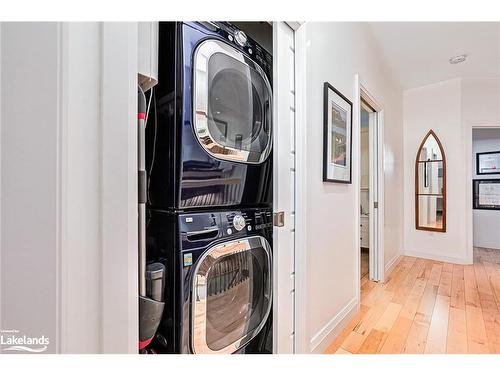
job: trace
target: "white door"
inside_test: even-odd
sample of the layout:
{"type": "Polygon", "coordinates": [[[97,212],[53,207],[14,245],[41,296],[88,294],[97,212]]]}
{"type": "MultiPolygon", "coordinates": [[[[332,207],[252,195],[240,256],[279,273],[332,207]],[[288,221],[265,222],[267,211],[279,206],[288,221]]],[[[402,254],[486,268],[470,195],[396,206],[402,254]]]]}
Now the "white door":
{"type": "Polygon", "coordinates": [[[295,172],[295,62],[294,32],[285,22],[275,22],[273,29],[273,81],[274,111],[273,176],[273,195],[275,217],[280,212],[283,216],[283,226],[275,226],[273,234],[274,288],[273,321],[273,353],[294,353],[295,349],[294,341],[295,325],[294,309],[295,291],[294,275],[295,265],[295,172]]]}

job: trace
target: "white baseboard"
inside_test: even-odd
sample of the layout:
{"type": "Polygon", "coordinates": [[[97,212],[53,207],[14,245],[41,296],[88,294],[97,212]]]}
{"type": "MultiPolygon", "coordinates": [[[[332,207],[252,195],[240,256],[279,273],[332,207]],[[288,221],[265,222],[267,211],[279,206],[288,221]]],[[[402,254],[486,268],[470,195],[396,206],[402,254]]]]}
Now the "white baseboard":
{"type": "Polygon", "coordinates": [[[353,298],[343,309],[320,330],[310,341],[310,352],[314,354],[322,354],[347,325],[356,313],[358,305],[356,298],[353,298]]]}
{"type": "Polygon", "coordinates": [[[405,249],[404,255],[409,256],[427,259],[444,262],[450,263],[461,264],[470,264],[472,263],[465,258],[450,257],[437,254],[423,252],[413,251],[406,251],[405,249]]]}
{"type": "Polygon", "coordinates": [[[398,254],[392,258],[385,266],[385,275],[388,275],[396,266],[399,262],[401,258],[401,254],[398,254]]]}

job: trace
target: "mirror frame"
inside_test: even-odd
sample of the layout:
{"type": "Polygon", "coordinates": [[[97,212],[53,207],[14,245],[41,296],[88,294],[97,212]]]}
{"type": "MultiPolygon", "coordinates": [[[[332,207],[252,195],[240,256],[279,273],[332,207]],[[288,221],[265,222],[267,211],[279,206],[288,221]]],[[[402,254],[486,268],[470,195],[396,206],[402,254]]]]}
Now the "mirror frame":
{"type": "Polygon", "coordinates": [[[415,164],[415,226],[417,230],[420,230],[436,232],[446,232],[446,218],[447,214],[446,203],[446,181],[447,177],[446,172],[446,158],[444,150],[442,144],[440,140],[432,129],[426,134],[420,145],[417,152],[415,164]],[[422,226],[419,223],[419,196],[423,194],[419,194],[419,164],[420,154],[427,140],[431,135],[433,136],[439,146],[442,158],[441,160],[443,165],[443,175],[442,194],[435,194],[435,196],[442,196],[443,202],[443,209],[442,228],[437,228],[422,226]]]}

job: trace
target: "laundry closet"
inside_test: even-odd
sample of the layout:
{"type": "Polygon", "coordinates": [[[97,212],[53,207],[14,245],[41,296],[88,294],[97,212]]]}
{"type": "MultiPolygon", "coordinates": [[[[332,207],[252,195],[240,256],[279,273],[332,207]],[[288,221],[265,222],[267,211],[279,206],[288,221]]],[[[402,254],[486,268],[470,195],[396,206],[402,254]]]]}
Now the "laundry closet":
{"type": "Polygon", "coordinates": [[[192,353],[196,354],[269,353],[273,352],[273,285],[272,280],[273,258],[273,57],[272,25],[265,22],[159,22],[158,84],[146,93],[143,103],[145,123],[145,146],[144,197],[146,202],[145,235],[146,247],[145,258],[140,270],[145,285],[140,298],[140,316],[144,318],[139,347],[142,353],[192,353]]]}

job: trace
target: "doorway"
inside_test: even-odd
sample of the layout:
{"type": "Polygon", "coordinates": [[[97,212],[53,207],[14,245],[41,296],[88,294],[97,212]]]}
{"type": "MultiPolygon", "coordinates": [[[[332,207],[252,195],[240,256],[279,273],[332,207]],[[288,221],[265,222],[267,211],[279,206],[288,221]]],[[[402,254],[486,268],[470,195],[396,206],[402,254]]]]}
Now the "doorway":
{"type": "Polygon", "coordinates": [[[500,264],[500,233],[498,230],[498,224],[500,221],[500,127],[490,127],[486,128],[472,128],[472,187],[473,211],[472,216],[473,226],[473,263],[484,262],[500,264]]]}
{"type": "Polygon", "coordinates": [[[370,232],[369,217],[371,209],[370,202],[370,132],[370,121],[373,121],[373,115],[376,111],[364,101],[361,101],[360,116],[360,201],[360,276],[362,280],[369,277],[370,263],[370,232]]]}
{"type": "Polygon", "coordinates": [[[359,162],[358,166],[357,193],[357,204],[359,211],[358,221],[359,237],[359,255],[358,259],[360,287],[366,280],[383,281],[385,268],[384,261],[383,233],[384,207],[383,202],[384,190],[383,183],[384,179],[383,162],[383,108],[364,87],[357,78],[358,95],[356,95],[357,101],[358,119],[357,123],[358,145],[356,150],[359,162]]]}

